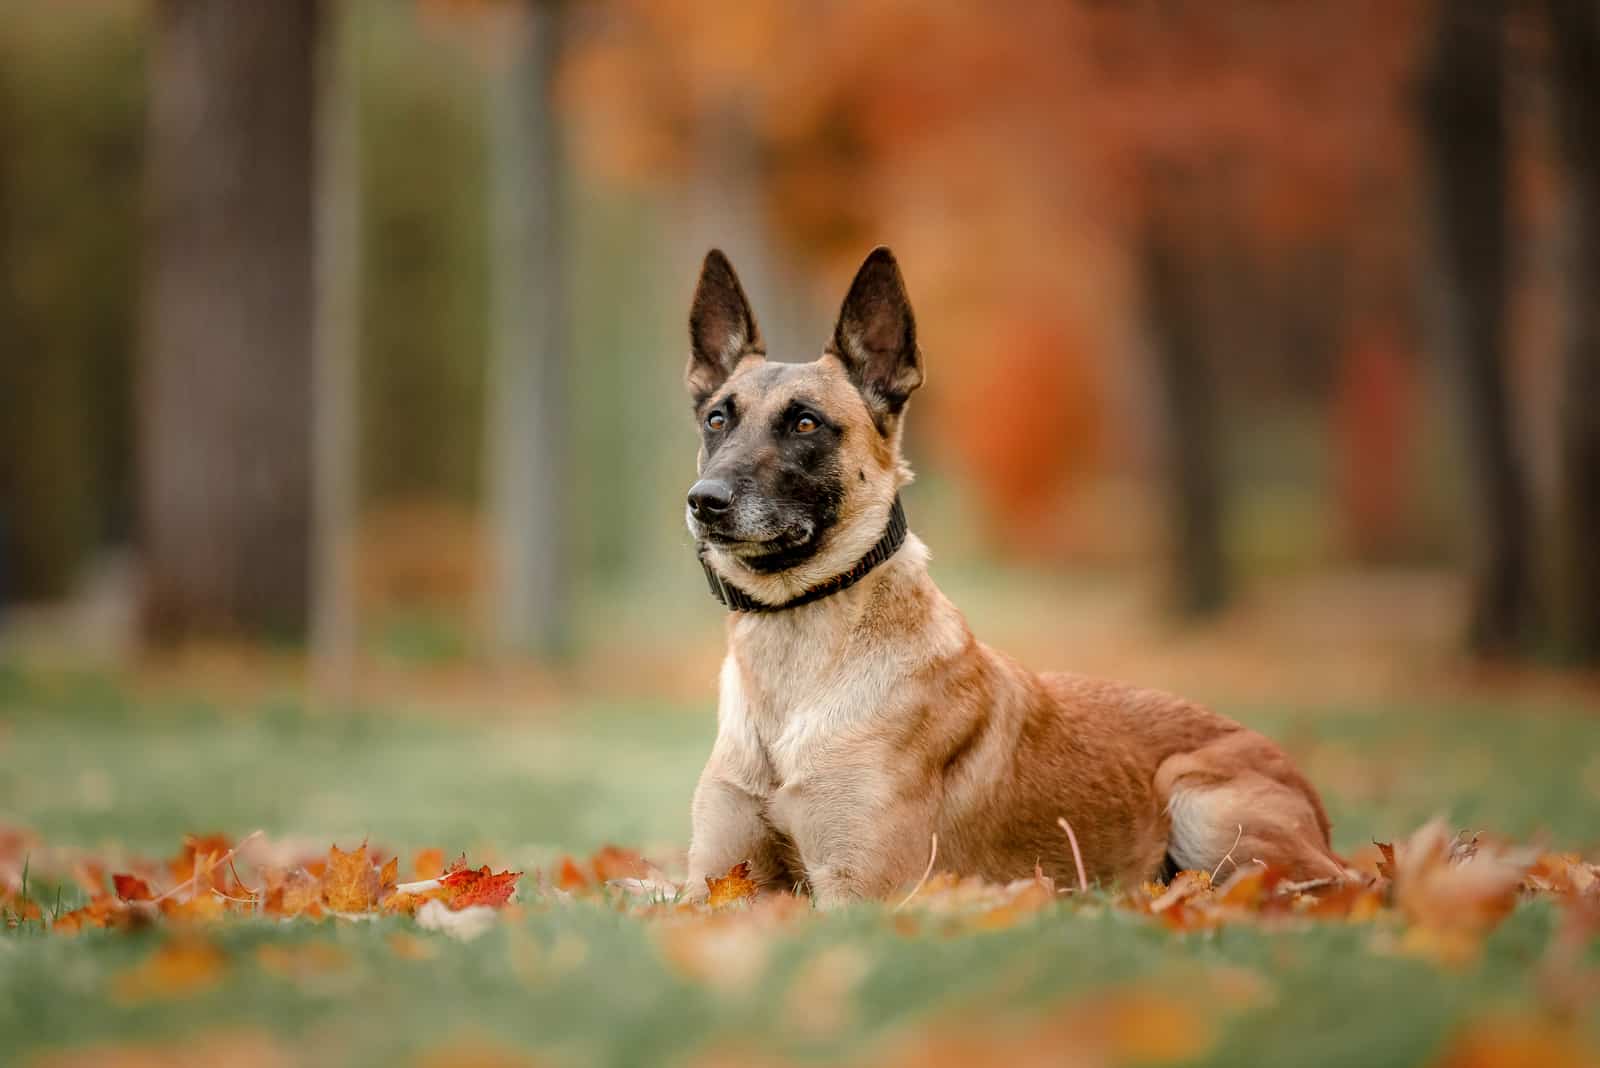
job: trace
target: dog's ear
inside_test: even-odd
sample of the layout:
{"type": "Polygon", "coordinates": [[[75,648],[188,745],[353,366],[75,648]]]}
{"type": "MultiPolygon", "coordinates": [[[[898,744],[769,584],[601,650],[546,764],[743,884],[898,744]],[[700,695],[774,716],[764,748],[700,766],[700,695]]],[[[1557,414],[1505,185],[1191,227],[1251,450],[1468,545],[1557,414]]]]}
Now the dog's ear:
{"type": "Polygon", "coordinates": [[[706,256],[693,301],[690,316],[691,355],[685,374],[686,386],[696,409],[723,384],[746,356],[764,354],[764,346],[750,305],[731,264],[721,250],[713,249],[706,256]]]}
{"type": "Polygon", "coordinates": [[[888,248],[881,246],[871,252],[858,271],[841,308],[840,315],[827,351],[840,359],[872,411],[881,432],[885,430],[889,419],[898,415],[912,392],[923,383],[922,359],[918,349],[913,312],[897,262],[888,248]]]}

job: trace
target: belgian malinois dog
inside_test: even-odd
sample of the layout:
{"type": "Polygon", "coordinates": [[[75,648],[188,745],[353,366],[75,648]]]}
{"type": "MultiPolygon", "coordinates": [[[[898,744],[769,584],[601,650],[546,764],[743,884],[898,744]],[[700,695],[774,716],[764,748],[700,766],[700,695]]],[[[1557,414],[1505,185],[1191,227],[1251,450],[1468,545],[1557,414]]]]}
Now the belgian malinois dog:
{"type": "Polygon", "coordinates": [[[745,860],[758,884],[775,889],[808,888],[819,907],[888,896],[915,884],[935,850],[939,870],[1006,882],[1036,871],[1075,884],[1076,866],[1061,820],[1074,829],[1090,880],[1125,887],[1184,867],[1220,873],[1261,860],[1300,878],[1343,877],[1319,795],[1274,742],[1198,705],[1167,694],[1065,674],[1036,674],[980,642],[928,574],[928,549],[906,526],[899,495],[912,476],[900,450],[908,399],[924,380],[912,307],[894,255],[879,247],[860,266],[822,355],[809,363],[769,362],[753,311],[728,259],[715,249],[706,256],[692,306],[686,383],[700,427],[699,477],[687,494],[687,522],[715,597],[730,609],[715,744],[693,797],[688,893],[704,895],[706,878],[745,860]]]}

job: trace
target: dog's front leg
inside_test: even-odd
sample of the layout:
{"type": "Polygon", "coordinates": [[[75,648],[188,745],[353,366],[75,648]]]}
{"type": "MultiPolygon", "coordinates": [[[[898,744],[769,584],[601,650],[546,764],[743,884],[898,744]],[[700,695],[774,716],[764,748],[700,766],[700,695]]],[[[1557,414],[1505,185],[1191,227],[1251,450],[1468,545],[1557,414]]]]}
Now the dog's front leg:
{"type": "Polygon", "coordinates": [[[818,907],[827,909],[865,899],[885,899],[912,886],[928,865],[937,809],[931,798],[888,788],[881,769],[841,769],[784,786],[774,799],[776,816],[791,830],[818,907]]]}
{"type": "Polygon", "coordinates": [[[788,873],[777,847],[777,837],[765,815],[762,801],[750,791],[719,775],[714,760],[704,772],[694,794],[691,813],[692,833],[684,898],[690,901],[703,901],[708,894],[707,878],[722,876],[740,862],[749,862],[750,877],[758,886],[787,889],[788,873]]]}

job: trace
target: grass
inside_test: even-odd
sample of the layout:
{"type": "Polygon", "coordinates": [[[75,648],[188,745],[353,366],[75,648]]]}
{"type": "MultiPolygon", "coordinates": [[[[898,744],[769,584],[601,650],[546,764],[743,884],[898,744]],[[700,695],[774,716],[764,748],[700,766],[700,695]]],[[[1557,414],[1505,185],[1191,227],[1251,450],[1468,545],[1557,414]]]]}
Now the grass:
{"type": "MultiPolygon", "coordinates": [[[[1195,995],[1240,972],[1258,979],[1259,996],[1227,1015],[1198,1064],[1424,1064],[1468,1021],[1535,1003],[1537,967],[1556,920],[1548,906],[1524,906],[1491,937],[1480,964],[1457,972],[1378,951],[1371,926],[1326,925],[1274,932],[1236,926],[1208,935],[1174,936],[1117,909],[1051,910],[1005,930],[956,936],[902,933],[884,908],[860,907],[777,932],[770,944],[730,946],[728,954],[765,953],[749,980],[726,987],[694,980],[669,961],[656,929],[593,903],[526,912],[468,945],[420,933],[431,960],[398,957],[390,940],[411,921],[315,925],[236,921],[215,933],[229,963],[219,981],[182,1000],[130,1001],[116,996],[118,977],[166,941],[162,931],[55,938],[30,925],[0,938],[0,1062],[87,1043],[191,1041],[198,1032],[269,1031],[298,1057],[317,1064],[405,1064],[433,1045],[467,1041],[530,1049],[557,1063],[642,1064],[692,1060],[709,1048],[754,1048],[826,1064],[928,1020],[973,1017],[993,1024],[1123,984],[1152,984],[1195,995]],[[840,946],[865,962],[843,1018],[821,1031],[804,1027],[795,1002],[816,986],[816,962],[840,946]],[[336,945],[341,966],[286,979],[264,963],[262,946],[336,945]]],[[[672,849],[687,839],[687,798],[712,735],[708,710],[646,706],[585,706],[452,721],[374,708],[317,716],[290,700],[224,704],[136,699],[108,679],[46,677],[0,674],[0,821],[25,825],[47,845],[168,854],[186,831],[266,832],[348,845],[363,837],[399,851],[434,845],[529,865],[611,841],[672,849]]],[[[1600,834],[1600,721],[1557,707],[1375,705],[1338,708],[1228,708],[1286,741],[1326,790],[1341,848],[1402,834],[1439,811],[1459,824],[1593,850],[1600,834]]]]}

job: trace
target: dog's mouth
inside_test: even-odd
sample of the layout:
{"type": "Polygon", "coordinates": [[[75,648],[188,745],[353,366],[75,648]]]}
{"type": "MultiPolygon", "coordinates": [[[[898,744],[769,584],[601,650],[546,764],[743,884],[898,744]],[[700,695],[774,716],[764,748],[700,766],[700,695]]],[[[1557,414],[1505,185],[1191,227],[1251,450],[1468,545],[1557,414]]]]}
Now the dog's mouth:
{"type": "Polygon", "coordinates": [[[764,574],[777,573],[797,565],[810,557],[815,551],[815,532],[811,530],[788,532],[761,538],[734,535],[704,528],[699,534],[705,543],[737,559],[740,564],[752,571],[764,574]]]}

